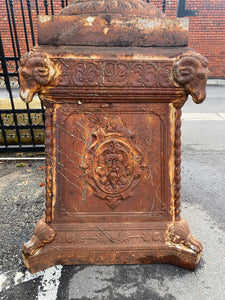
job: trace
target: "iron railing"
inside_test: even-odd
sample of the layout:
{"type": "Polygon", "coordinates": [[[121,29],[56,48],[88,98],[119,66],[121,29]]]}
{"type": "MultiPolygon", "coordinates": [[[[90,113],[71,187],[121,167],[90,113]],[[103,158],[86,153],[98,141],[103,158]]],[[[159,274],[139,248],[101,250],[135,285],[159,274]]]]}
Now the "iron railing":
{"type": "MultiPolygon", "coordinates": [[[[17,107],[16,99],[19,98],[18,91],[18,67],[21,54],[25,52],[30,51],[36,42],[37,26],[37,16],[41,14],[56,14],[62,8],[68,5],[68,0],[5,0],[5,15],[7,19],[7,42],[5,42],[6,34],[2,29],[0,33],[0,85],[4,86],[0,91],[0,93],[7,90],[7,96],[4,103],[9,107],[5,107],[0,101],[0,152],[25,151],[44,151],[44,108],[41,102],[36,99],[38,101],[34,109],[28,103],[22,107],[17,107]],[[13,85],[17,85],[17,89],[12,89],[13,85]]],[[[185,0],[178,0],[177,16],[182,17],[190,11],[185,10],[185,0]]],[[[163,0],[161,8],[165,13],[166,5],[166,0],[163,0]]],[[[149,0],[144,1],[151,2],[149,0]]]]}
{"type": "Polygon", "coordinates": [[[31,108],[29,104],[25,104],[21,109],[20,101],[18,109],[18,101],[19,96],[18,71],[19,61],[22,54],[31,50],[36,43],[37,23],[37,16],[40,14],[51,14],[58,13],[58,11],[68,5],[68,0],[16,0],[5,0],[5,15],[7,19],[6,27],[8,31],[1,30],[0,35],[0,59],[1,63],[0,68],[0,92],[1,96],[0,103],[0,152],[29,151],[44,151],[44,123],[45,117],[44,112],[44,108],[41,102],[37,99],[35,108],[31,108]],[[13,86],[18,88],[12,89],[13,86]],[[2,94],[6,94],[5,98],[2,94]]]}

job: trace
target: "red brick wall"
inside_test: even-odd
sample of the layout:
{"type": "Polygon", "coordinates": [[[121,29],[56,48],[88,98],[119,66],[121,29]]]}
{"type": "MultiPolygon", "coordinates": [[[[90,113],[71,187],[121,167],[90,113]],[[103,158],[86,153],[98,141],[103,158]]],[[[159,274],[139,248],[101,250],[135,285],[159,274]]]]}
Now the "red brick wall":
{"type": "MultiPolygon", "coordinates": [[[[210,77],[225,78],[225,0],[186,0],[186,9],[199,9],[199,16],[195,17],[189,17],[189,26],[190,30],[189,37],[189,46],[194,48],[197,51],[206,56],[209,62],[210,72],[210,77]]],[[[8,56],[13,55],[13,51],[9,28],[7,19],[7,15],[5,5],[5,1],[0,0],[0,30],[3,38],[5,53],[8,56]]],[[[21,16],[20,0],[13,0],[16,21],[21,53],[27,52],[27,50],[25,42],[23,24],[21,16]]],[[[177,0],[167,0],[166,9],[166,14],[171,17],[175,17],[176,15],[177,0]]],[[[31,36],[30,31],[28,13],[26,6],[26,1],[24,0],[25,14],[30,46],[32,48],[31,36]]],[[[35,0],[30,0],[31,4],[35,34],[36,36],[36,17],[35,0]]],[[[61,0],[53,0],[54,4],[55,14],[57,14],[61,6],[61,0]]],[[[39,12],[41,15],[45,14],[43,0],[38,0],[39,6],[39,12]]],[[[162,0],[152,0],[151,3],[154,4],[160,8],[162,7],[162,0]]],[[[51,12],[50,1],[48,0],[49,15],[51,12]]],[[[71,3],[70,0],[67,2],[71,3]]]]}
{"type": "MultiPolygon", "coordinates": [[[[29,50],[31,50],[33,46],[32,39],[30,23],[28,12],[27,4],[27,0],[19,1],[21,0],[13,0],[13,8],[15,20],[16,28],[16,32],[18,37],[19,49],[21,55],[29,50]],[[28,40],[28,48],[26,43],[24,25],[22,15],[21,2],[23,2],[24,13],[28,40]]],[[[7,15],[7,11],[6,7],[5,0],[0,0],[0,32],[2,37],[5,56],[14,56],[13,45],[10,32],[10,28],[7,15]]],[[[35,39],[35,43],[37,40],[37,12],[36,7],[35,0],[30,0],[31,8],[32,19],[34,31],[35,39]]],[[[61,4],[62,0],[53,0],[54,6],[54,14],[58,14],[62,7],[61,4]]],[[[45,9],[43,0],[38,0],[38,5],[39,15],[45,15],[45,9]]],[[[15,70],[16,66],[12,61],[7,63],[10,72],[15,70]]],[[[48,13],[51,14],[51,9],[50,0],[48,0],[48,13]]],[[[16,54],[18,56],[17,46],[14,37],[14,42],[16,54]]],[[[13,24],[11,21],[13,34],[15,38],[15,31],[13,27],[13,24]]],[[[0,65],[0,73],[1,71],[1,63],[0,65]]],[[[11,14],[10,15],[10,16],[12,22],[11,14]]],[[[73,1],[70,0],[69,3],[73,1]]],[[[66,1],[63,2],[66,3],[66,1]]]]}
{"type": "MultiPolygon", "coordinates": [[[[205,56],[208,59],[210,72],[209,77],[225,78],[225,0],[186,0],[186,9],[194,10],[195,9],[199,10],[199,16],[189,17],[189,46],[193,48],[198,52],[205,56]]],[[[167,1],[166,12],[167,16],[173,17],[176,16],[177,2],[176,0],[167,1]]],[[[158,0],[150,1],[150,2],[155,4],[159,7],[161,7],[161,1],[158,0]]]]}
{"type": "Polygon", "coordinates": [[[212,77],[225,78],[225,0],[209,0],[205,1],[201,0],[199,1],[189,0],[186,5],[192,9],[199,9],[199,17],[190,18],[190,35],[189,44],[197,51],[206,56],[209,62],[210,70],[209,76],[212,77]]]}

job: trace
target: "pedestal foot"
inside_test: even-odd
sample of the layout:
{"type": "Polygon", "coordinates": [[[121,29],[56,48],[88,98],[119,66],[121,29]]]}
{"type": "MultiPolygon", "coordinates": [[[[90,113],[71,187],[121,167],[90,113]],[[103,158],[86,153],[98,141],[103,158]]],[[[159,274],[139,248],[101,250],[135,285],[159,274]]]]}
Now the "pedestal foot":
{"type": "MultiPolygon", "coordinates": [[[[65,239],[59,238],[67,235],[67,231],[63,231],[55,226],[54,230],[42,220],[38,222],[31,240],[23,246],[23,258],[26,265],[30,272],[34,273],[58,264],[69,265],[101,265],[124,264],[137,264],[166,263],[171,264],[185,268],[194,271],[198,265],[200,261],[202,253],[202,245],[190,233],[189,227],[186,221],[182,219],[173,224],[169,224],[157,234],[162,238],[143,239],[143,230],[139,231],[139,235],[135,235],[133,230],[126,228],[124,224],[122,230],[127,232],[127,236],[132,238],[125,240],[114,239],[110,238],[106,239],[104,244],[98,243],[95,237],[98,237],[97,225],[96,230],[96,236],[90,228],[86,228],[86,238],[78,239],[85,231],[79,231],[78,226],[70,225],[70,238],[65,239]]],[[[111,237],[112,233],[107,233],[107,237],[111,237]]]]}
{"type": "Polygon", "coordinates": [[[28,267],[28,263],[29,257],[35,254],[40,251],[44,246],[46,243],[50,243],[54,240],[55,234],[54,230],[45,222],[44,217],[43,219],[39,220],[35,227],[34,232],[30,240],[23,245],[22,248],[23,259],[26,266],[28,267]]]}
{"type": "Polygon", "coordinates": [[[172,243],[186,246],[190,248],[197,253],[198,253],[202,252],[203,248],[201,243],[192,235],[190,234],[190,230],[187,222],[183,219],[179,220],[181,221],[176,221],[174,225],[170,227],[170,232],[169,237],[172,243]]]}
{"type": "Polygon", "coordinates": [[[189,251],[185,249],[179,248],[173,245],[164,245],[163,249],[158,250],[154,244],[152,248],[144,249],[131,249],[126,251],[109,249],[105,250],[91,249],[77,249],[75,250],[67,245],[59,247],[55,246],[54,242],[45,246],[43,250],[31,256],[23,257],[27,267],[31,273],[38,272],[50,267],[58,264],[67,265],[102,265],[125,264],[146,264],[161,263],[170,264],[188,269],[189,270],[194,271],[197,267],[200,261],[202,253],[196,253],[191,250],[189,251]]]}

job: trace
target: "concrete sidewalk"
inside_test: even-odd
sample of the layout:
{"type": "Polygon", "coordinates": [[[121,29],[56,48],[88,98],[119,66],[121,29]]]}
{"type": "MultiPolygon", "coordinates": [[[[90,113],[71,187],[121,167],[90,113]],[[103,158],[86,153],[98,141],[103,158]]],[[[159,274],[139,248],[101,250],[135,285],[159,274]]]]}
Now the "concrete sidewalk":
{"type": "Polygon", "coordinates": [[[184,118],[182,129],[183,152],[182,161],[182,211],[181,216],[188,221],[192,234],[202,242],[204,248],[201,263],[196,271],[192,272],[170,265],[133,265],[97,266],[57,266],[33,275],[28,272],[22,263],[20,246],[31,237],[35,224],[44,213],[44,198],[45,188],[41,186],[45,175],[44,160],[24,162],[25,166],[18,166],[16,161],[1,161],[0,166],[1,181],[0,189],[0,299],[10,299],[22,300],[26,299],[49,300],[99,300],[118,299],[159,300],[164,299],[175,300],[220,300],[225,299],[225,205],[225,120],[209,118],[207,114],[225,114],[225,87],[208,87],[208,98],[204,105],[195,105],[189,100],[183,108],[184,116],[197,114],[198,118],[184,118]]]}

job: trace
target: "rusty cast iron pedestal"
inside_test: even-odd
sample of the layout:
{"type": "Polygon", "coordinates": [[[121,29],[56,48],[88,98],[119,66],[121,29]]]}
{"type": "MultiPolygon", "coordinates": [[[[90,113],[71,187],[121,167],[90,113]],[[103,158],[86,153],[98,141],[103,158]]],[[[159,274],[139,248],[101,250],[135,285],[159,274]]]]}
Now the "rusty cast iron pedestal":
{"type": "Polygon", "coordinates": [[[202,244],[191,235],[187,222],[180,217],[181,109],[190,93],[197,104],[205,99],[205,89],[208,71],[206,59],[187,47],[187,20],[181,19],[168,20],[156,7],[142,1],[119,1],[101,0],[75,2],[60,12],[60,16],[49,16],[41,17],[39,23],[39,45],[22,57],[19,68],[21,88],[21,98],[29,103],[36,92],[46,107],[46,208],[44,217],[36,225],[33,236],[22,248],[24,263],[31,272],[36,272],[57,264],[116,264],[169,263],[194,270],[199,263],[202,252],[202,244]]]}

